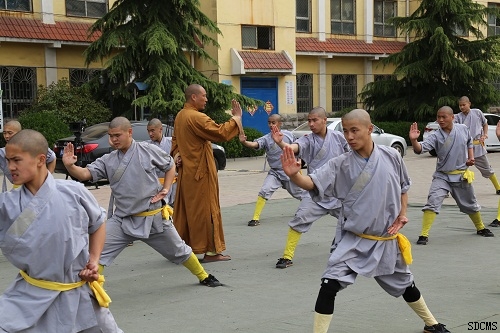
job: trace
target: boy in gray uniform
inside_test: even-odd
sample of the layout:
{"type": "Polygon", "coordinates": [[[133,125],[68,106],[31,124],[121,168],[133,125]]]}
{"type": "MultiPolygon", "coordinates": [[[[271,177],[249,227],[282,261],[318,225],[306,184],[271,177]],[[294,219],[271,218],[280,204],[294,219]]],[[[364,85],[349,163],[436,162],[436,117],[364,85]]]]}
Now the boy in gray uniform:
{"type": "MultiPolygon", "coordinates": [[[[257,200],[252,220],[248,221],[248,226],[256,226],[260,224],[260,215],[267,201],[280,186],[285,189],[296,199],[301,200],[304,191],[289,181],[289,179],[282,170],[280,158],[282,150],[274,141],[271,132],[251,142],[249,142],[244,134],[239,136],[240,142],[246,147],[256,149],[265,149],[266,153],[266,158],[269,165],[270,169],[258,194],[257,200]]],[[[271,114],[268,119],[268,125],[271,130],[274,125],[280,131],[282,123],[280,114],[271,114]]],[[[293,136],[290,131],[282,130],[283,140],[288,144],[293,143],[293,136]]]]}
{"type": "Polygon", "coordinates": [[[424,333],[449,333],[444,324],[438,323],[429,310],[415,283],[408,266],[411,262],[411,253],[409,241],[399,231],[408,221],[406,215],[410,180],[401,156],[398,152],[389,147],[374,145],[371,136],[373,128],[369,115],[365,110],[355,109],[342,118],[344,135],[353,151],[332,159],[312,174],[305,176],[300,174],[300,162],[296,160],[292,147],[286,147],[283,152],[282,163],[284,171],[294,183],[309,191],[313,200],[319,201],[326,196],[337,197],[342,203],[335,239],[328,264],[322,278],[322,282],[315,306],[314,333],[327,333],[333,315],[336,293],[354,283],[358,275],[375,278],[378,284],[389,294],[395,297],[401,296],[414,311],[424,322],[424,333]]]}
{"type": "Polygon", "coordinates": [[[167,207],[162,202],[169,190],[175,175],[175,169],[173,158],[159,148],[146,142],[135,142],[132,137],[132,128],[130,123],[125,117],[117,117],[110,122],[108,132],[110,141],[116,150],[99,158],[84,168],[75,165],[74,146],[70,143],[65,147],[63,161],[70,175],[82,181],[87,180],[97,181],[101,179],[109,179],[112,193],[106,231],[106,242],[101,256],[100,265],[109,266],[118,255],[131,241],[140,240],[149,245],[167,259],[177,264],[181,263],[198,277],[201,284],[211,287],[216,287],[222,284],[212,275],[207,274],[190,248],[180,237],[172,223],[167,207]],[[164,181],[163,185],[157,180],[156,168],[164,172],[164,181]],[[116,208],[113,213],[113,202],[116,208]]]}
{"type": "Polygon", "coordinates": [[[0,297],[0,332],[19,332],[32,333],[49,332],[122,333],[108,308],[109,298],[102,302],[98,302],[90,285],[99,284],[98,263],[102,248],[104,244],[106,215],[93,196],[83,185],[78,182],[54,179],[47,169],[46,162],[47,142],[41,133],[31,130],[21,130],[6,144],[6,155],[14,183],[21,186],[17,189],[0,194],[0,247],[7,260],[20,270],[15,280],[0,297]]]}
{"type": "MultiPolygon", "coordinates": [[[[308,121],[312,134],[303,136],[291,144],[283,142],[283,135],[276,126],[272,128],[272,136],[274,141],[282,148],[289,146],[292,148],[295,154],[307,163],[308,169],[308,173],[312,173],[324,164],[330,159],[349,151],[348,145],[343,135],[339,132],[328,129],[326,123],[327,118],[325,110],[320,107],[316,107],[308,114],[308,121]]],[[[286,268],[294,264],[292,261],[296,247],[300,239],[301,235],[309,230],[314,222],[327,214],[338,217],[340,206],[340,201],[336,198],[332,196],[326,196],[319,201],[313,201],[309,195],[305,193],[297,210],[294,217],[289,223],[289,230],[287,238],[287,242],[284,250],[283,257],[278,259],[276,268],[286,268]]]]}
{"type": "MultiPolygon", "coordinates": [[[[147,129],[150,140],[146,140],[146,142],[150,143],[160,148],[168,154],[170,154],[172,143],[172,139],[163,135],[163,125],[161,121],[157,118],[153,118],[148,122],[147,129]]],[[[166,198],[165,199],[166,203],[173,207],[177,185],[176,178],[174,181],[166,198]]],[[[157,170],[157,173],[160,179],[164,180],[160,170],[157,170]]]]}
{"type": "Polygon", "coordinates": [[[493,233],[483,225],[480,210],[480,206],[477,202],[472,185],[473,174],[467,167],[474,164],[473,144],[467,126],[453,122],[454,117],[453,110],[447,106],[442,106],[437,113],[437,120],[441,128],[434,132],[425,140],[419,143],[417,140],[420,134],[416,122],[411,125],[409,136],[415,154],[421,154],[434,149],[437,154],[436,172],[434,173],[426,205],[422,208],[423,212],[422,230],[416,244],[427,245],[430,229],[440,209],[446,195],[450,193],[455,200],[461,212],[468,214],[477,230],[477,235],[485,237],[494,237],[493,233]]]}
{"type": "Polygon", "coordinates": [[[470,108],[471,104],[467,96],[462,96],[458,102],[461,112],[454,116],[454,123],[465,124],[468,128],[471,136],[473,140],[474,164],[484,178],[489,178],[496,190],[496,194],[500,194],[500,185],[492,167],[491,166],[487,157],[487,152],[485,148],[484,140],[488,138],[488,123],[482,111],[476,108],[472,109],[470,108]]]}

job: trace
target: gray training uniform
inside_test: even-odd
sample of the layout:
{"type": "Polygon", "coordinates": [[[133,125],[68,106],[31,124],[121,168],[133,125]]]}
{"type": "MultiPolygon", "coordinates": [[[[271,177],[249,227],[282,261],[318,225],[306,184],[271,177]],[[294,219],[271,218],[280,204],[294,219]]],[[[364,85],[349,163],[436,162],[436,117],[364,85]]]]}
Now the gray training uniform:
{"type": "MultiPolygon", "coordinates": [[[[52,282],[72,283],[81,281],[79,274],[85,267],[89,259],[89,235],[95,232],[106,221],[106,213],[98,204],[93,195],[80,183],[64,180],[57,180],[49,173],[44,183],[34,196],[25,186],[0,194],[0,246],[5,257],[17,268],[26,272],[31,277],[52,282]]],[[[115,333],[122,332],[117,326],[109,309],[99,306],[88,284],[64,292],[45,289],[31,285],[18,273],[15,280],[0,297],[0,332],[23,332],[27,333],[54,332],[98,332],[115,333]]]]}
{"type": "Polygon", "coordinates": [[[453,122],[466,125],[469,129],[470,135],[473,140],[473,146],[475,161],[475,166],[480,172],[483,177],[487,178],[491,177],[495,173],[489,162],[486,156],[487,152],[485,148],[482,144],[478,142],[474,143],[474,140],[479,140],[482,134],[489,134],[487,133],[483,133],[483,126],[487,124],[487,120],[481,110],[477,109],[471,109],[467,115],[461,112],[455,115],[453,122]]]}
{"type": "MultiPolygon", "coordinates": [[[[313,133],[304,136],[293,142],[299,145],[299,151],[298,156],[306,162],[308,166],[308,174],[313,173],[330,159],[338,156],[350,150],[344,135],[339,132],[328,129],[324,139],[313,133]]],[[[294,230],[301,233],[307,232],[315,221],[327,214],[337,217],[340,211],[341,203],[335,196],[325,196],[319,201],[313,201],[307,192],[303,197],[293,219],[288,224],[294,230]]]]}
{"type": "Polygon", "coordinates": [[[143,212],[157,209],[162,206],[162,202],[150,203],[152,197],[156,195],[162,187],[158,180],[156,168],[165,172],[174,166],[173,158],[159,148],[146,142],[133,142],[125,154],[117,150],[103,156],[87,166],[94,182],[104,178],[109,180],[115,207],[114,214],[110,218],[111,208],[108,214],[108,220],[106,224],[106,241],[101,257],[100,263],[108,267],[122,250],[126,247],[129,242],[140,239],[169,260],[177,264],[182,263],[189,259],[192,250],[180,237],[172,223],[171,219],[163,220],[161,213],[151,216],[142,217],[133,215],[143,212]]]}
{"type": "Polygon", "coordinates": [[[456,170],[466,170],[467,152],[467,148],[472,147],[472,141],[467,126],[462,124],[454,124],[452,129],[449,134],[440,129],[432,133],[427,139],[420,143],[422,148],[421,154],[434,149],[437,155],[436,171],[434,173],[426,204],[422,210],[428,210],[439,213],[443,201],[447,194],[451,193],[457,204],[461,212],[468,214],[474,213],[480,210],[480,206],[477,202],[472,185],[468,181],[463,179],[461,174],[449,174],[449,172],[456,170]]]}
{"type": "MultiPolygon", "coordinates": [[[[256,149],[265,149],[266,153],[266,158],[269,165],[270,169],[258,194],[261,197],[267,200],[270,199],[274,192],[280,187],[287,190],[294,198],[300,200],[306,192],[289,180],[289,178],[283,171],[280,157],[282,153],[281,148],[273,141],[271,133],[270,133],[254,140],[260,146],[256,149]]],[[[283,137],[283,141],[289,144],[293,142],[293,136],[291,132],[284,130],[282,131],[283,137]]]]}
{"type": "Polygon", "coordinates": [[[389,294],[396,297],[401,296],[413,281],[413,276],[403,259],[396,240],[377,241],[359,237],[355,234],[364,234],[388,238],[387,230],[397,218],[401,210],[401,195],[407,192],[411,183],[406,167],[399,153],[391,147],[374,145],[373,152],[367,161],[357,153],[353,151],[330,160],[318,170],[310,176],[317,190],[309,192],[314,200],[320,202],[326,197],[336,197],[343,203],[337,226],[335,240],[323,278],[338,280],[343,289],[354,282],[358,274],[368,277],[374,277],[379,285],[389,294]]]}
{"type": "MultiPolygon", "coordinates": [[[[170,155],[171,148],[172,144],[172,140],[171,137],[167,137],[163,136],[161,142],[154,141],[150,140],[145,141],[156,146],[160,148],[164,151],[169,155],[170,155]]],[[[167,195],[164,200],[171,206],[173,206],[177,186],[176,182],[172,184],[170,189],[167,195]]],[[[159,169],[157,172],[159,178],[163,178],[164,176],[164,172],[163,175],[159,169]]]]}

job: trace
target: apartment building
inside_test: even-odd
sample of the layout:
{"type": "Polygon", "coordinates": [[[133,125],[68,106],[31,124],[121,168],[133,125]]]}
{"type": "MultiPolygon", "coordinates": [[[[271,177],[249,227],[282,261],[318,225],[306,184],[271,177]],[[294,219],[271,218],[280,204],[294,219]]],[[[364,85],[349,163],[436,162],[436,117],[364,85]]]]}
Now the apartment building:
{"type": "MultiPolygon", "coordinates": [[[[391,54],[399,51],[411,38],[394,29],[387,20],[395,16],[407,16],[417,8],[418,0],[200,0],[200,9],[217,24],[223,34],[214,36],[220,47],[204,46],[218,63],[218,67],[189,55],[194,67],[213,80],[234,86],[237,92],[265,101],[261,107],[249,107],[244,116],[245,125],[267,132],[267,116],[273,113],[287,114],[306,113],[314,106],[322,106],[329,112],[339,111],[347,107],[362,106],[357,97],[366,83],[392,75],[394,68],[382,66],[381,60],[391,54]]],[[[71,84],[78,85],[99,74],[103,64],[95,62],[85,69],[83,51],[96,36],[88,36],[87,31],[92,23],[107,12],[115,0],[0,0],[0,76],[2,91],[4,117],[14,117],[34,100],[37,85],[48,85],[64,77],[69,78],[71,84]]],[[[500,33],[500,19],[490,17],[485,35],[500,33]]],[[[479,1],[486,6],[500,6],[500,1],[479,1]]]]}

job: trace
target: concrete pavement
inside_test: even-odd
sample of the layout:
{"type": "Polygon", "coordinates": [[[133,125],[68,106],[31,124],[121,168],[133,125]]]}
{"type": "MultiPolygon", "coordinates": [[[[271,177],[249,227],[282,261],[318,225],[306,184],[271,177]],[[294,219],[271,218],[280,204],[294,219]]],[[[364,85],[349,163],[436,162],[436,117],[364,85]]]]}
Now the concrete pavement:
{"type": "MultiPolygon", "coordinates": [[[[282,271],[273,267],[282,254],[287,232],[287,222],[293,215],[298,204],[285,190],[279,190],[267,204],[261,216],[261,226],[251,228],[246,225],[251,218],[257,193],[266,174],[263,170],[264,158],[254,158],[228,160],[227,170],[219,172],[222,211],[228,252],[234,259],[228,262],[205,264],[207,271],[215,275],[226,286],[214,289],[201,286],[185,268],[168,262],[142,242],[135,242],[134,246],[127,248],[106,271],[106,288],[113,300],[111,309],[118,323],[125,332],[157,333],[164,332],[246,332],[268,333],[289,332],[294,333],[311,332],[314,305],[319,288],[320,278],[328,257],[329,246],[333,237],[336,220],[331,217],[323,217],[301,238],[294,260],[295,265],[282,271]]],[[[435,316],[453,332],[469,332],[486,328],[487,323],[496,322],[496,331],[500,331],[500,280],[499,276],[500,230],[494,238],[479,237],[467,216],[459,212],[452,198],[447,200],[431,231],[429,244],[425,246],[413,245],[414,263],[411,268],[418,286],[435,316]]],[[[371,279],[359,277],[355,284],[338,294],[334,317],[329,332],[421,332],[424,324],[404,303],[402,298],[395,299],[388,295],[371,279]]],[[[416,156],[409,150],[405,159],[413,184],[410,193],[409,223],[402,232],[414,243],[419,234],[422,206],[425,201],[436,159],[429,156],[416,156]]],[[[495,218],[498,198],[489,180],[484,180],[476,170],[475,188],[486,224],[495,218]]],[[[16,270],[0,255],[0,290],[4,289],[14,278],[16,270]]],[[[110,187],[102,186],[98,189],[89,188],[103,206],[107,207],[110,187]]],[[[500,153],[489,154],[490,162],[500,173],[500,153]]]]}

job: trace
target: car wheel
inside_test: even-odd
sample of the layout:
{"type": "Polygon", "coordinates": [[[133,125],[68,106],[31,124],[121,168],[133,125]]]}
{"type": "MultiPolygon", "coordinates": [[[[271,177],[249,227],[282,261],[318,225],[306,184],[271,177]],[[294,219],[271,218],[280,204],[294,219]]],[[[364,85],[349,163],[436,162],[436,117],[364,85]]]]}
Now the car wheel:
{"type": "Polygon", "coordinates": [[[219,164],[218,160],[214,158],[216,169],[218,172],[219,168],[219,164]]]}
{"type": "Polygon", "coordinates": [[[399,143],[395,143],[390,146],[395,149],[399,152],[402,157],[404,156],[403,146],[399,143]]]}
{"type": "Polygon", "coordinates": [[[435,157],[436,155],[437,157],[437,154],[435,150],[434,149],[430,151],[429,150],[429,154],[435,157]]]}

